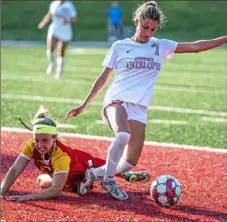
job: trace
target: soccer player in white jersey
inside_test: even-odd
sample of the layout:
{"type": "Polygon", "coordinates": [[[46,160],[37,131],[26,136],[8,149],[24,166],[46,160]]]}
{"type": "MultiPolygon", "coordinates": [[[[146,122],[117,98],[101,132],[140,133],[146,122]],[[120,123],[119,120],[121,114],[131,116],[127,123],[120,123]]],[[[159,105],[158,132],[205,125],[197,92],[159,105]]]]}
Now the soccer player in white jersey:
{"type": "Polygon", "coordinates": [[[77,13],[76,9],[71,1],[59,0],[59,1],[55,0],[50,3],[48,14],[47,13],[37,27],[40,29],[44,28],[47,23],[52,20],[48,30],[47,39],[47,51],[46,53],[49,61],[49,65],[46,71],[48,75],[51,74],[55,68],[55,64],[54,51],[58,43],[58,55],[57,62],[56,79],[62,78],[63,74],[63,69],[65,61],[65,51],[69,42],[71,41],[73,36],[72,31],[72,23],[77,22],[77,13]]]}
{"type": "Polygon", "coordinates": [[[105,189],[116,199],[124,200],[128,198],[127,193],[118,187],[114,179],[116,171],[119,173],[129,171],[138,163],[144,144],[148,105],[151,103],[155,82],[161,69],[164,59],[171,59],[174,53],[196,53],[208,50],[222,45],[227,43],[227,36],[209,40],[201,40],[193,42],[177,42],[165,39],[159,39],[154,37],[157,30],[163,23],[164,19],[164,15],[154,0],[140,5],[135,12],[133,17],[136,27],[136,32],[133,37],[115,42],[109,50],[103,63],[104,68],[92,87],[88,95],[82,104],[70,110],[66,115],[66,119],[76,116],[84,111],[87,107],[97,96],[107,83],[113,70],[115,71],[115,77],[112,83],[107,90],[104,98],[103,107],[103,116],[109,126],[116,136],[109,147],[105,166],[98,168],[89,170],[86,175],[88,183],[94,180],[94,176],[97,178],[103,175],[102,184],[105,189]]]}

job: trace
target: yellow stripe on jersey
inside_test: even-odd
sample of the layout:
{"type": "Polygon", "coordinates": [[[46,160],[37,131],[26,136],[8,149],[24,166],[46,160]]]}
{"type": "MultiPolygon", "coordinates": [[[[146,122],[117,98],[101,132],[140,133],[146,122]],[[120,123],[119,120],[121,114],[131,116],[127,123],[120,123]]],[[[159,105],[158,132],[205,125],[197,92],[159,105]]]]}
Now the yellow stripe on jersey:
{"type": "Polygon", "coordinates": [[[29,159],[33,159],[33,152],[35,148],[35,144],[33,138],[32,138],[27,142],[26,142],[22,149],[21,153],[25,156],[29,158],[29,159]]]}
{"type": "Polygon", "coordinates": [[[69,172],[70,168],[70,166],[71,160],[69,156],[58,147],[56,147],[56,151],[55,151],[53,156],[52,157],[52,162],[53,174],[63,171],[69,172]]]}

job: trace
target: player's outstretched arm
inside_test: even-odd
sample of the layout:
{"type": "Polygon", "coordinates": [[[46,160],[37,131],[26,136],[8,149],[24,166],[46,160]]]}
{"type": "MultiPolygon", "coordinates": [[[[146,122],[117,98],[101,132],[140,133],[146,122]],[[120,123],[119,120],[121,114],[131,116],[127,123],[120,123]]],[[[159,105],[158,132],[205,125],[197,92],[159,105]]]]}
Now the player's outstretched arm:
{"type": "Polygon", "coordinates": [[[40,192],[37,192],[32,194],[21,196],[10,196],[6,198],[7,200],[12,201],[21,201],[40,200],[46,200],[55,198],[61,195],[62,191],[64,187],[68,177],[68,173],[60,173],[54,175],[52,181],[52,186],[40,192]]]}
{"type": "Polygon", "coordinates": [[[4,196],[4,195],[14,183],[19,176],[22,172],[29,162],[31,160],[29,160],[22,156],[18,156],[16,160],[12,166],[10,168],[4,178],[1,184],[1,195],[4,196]]]}
{"type": "Polygon", "coordinates": [[[224,37],[221,37],[209,40],[201,40],[193,42],[185,43],[178,43],[178,45],[175,51],[175,53],[196,53],[212,49],[220,46],[224,44],[227,44],[227,36],[222,36],[224,37]]]}
{"type": "Polygon", "coordinates": [[[101,91],[105,86],[108,82],[110,78],[112,70],[114,69],[106,67],[105,67],[98,78],[97,78],[92,87],[88,95],[84,101],[82,105],[79,106],[72,109],[66,114],[65,119],[70,119],[68,118],[74,117],[83,112],[88,105],[98,96],[101,91]]]}

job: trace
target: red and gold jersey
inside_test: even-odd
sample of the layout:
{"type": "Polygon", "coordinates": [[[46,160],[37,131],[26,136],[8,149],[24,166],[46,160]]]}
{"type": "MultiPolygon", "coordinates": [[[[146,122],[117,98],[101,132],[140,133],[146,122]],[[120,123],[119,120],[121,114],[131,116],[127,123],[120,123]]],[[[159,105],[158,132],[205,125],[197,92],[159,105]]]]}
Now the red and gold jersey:
{"type": "Polygon", "coordinates": [[[84,175],[89,166],[88,165],[88,161],[91,160],[93,167],[98,167],[104,165],[105,161],[101,159],[92,157],[91,155],[83,151],[71,148],[65,141],[59,139],[56,141],[56,145],[51,156],[49,160],[45,160],[38,151],[35,146],[34,138],[31,138],[23,147],[20,155],[30,160],[34,160],[36,167],[43,173],[49,174],[51,177],[53,174],[64,173],[68,173],[68,179],[65,186],[65,189],[72,190],[76,188],[78,184],[84,177],[84,175]]]}

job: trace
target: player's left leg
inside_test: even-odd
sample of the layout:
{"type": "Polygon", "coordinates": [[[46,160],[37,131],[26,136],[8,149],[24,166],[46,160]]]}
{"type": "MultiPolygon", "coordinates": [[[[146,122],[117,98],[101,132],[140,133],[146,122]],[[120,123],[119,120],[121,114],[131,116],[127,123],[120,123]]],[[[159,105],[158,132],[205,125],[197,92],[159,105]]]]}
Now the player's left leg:
{"type": "Polygon", "coordinates": [[[144,143],[145,137],[145,131],[146,125],[143,123],[136,120],[129,120],[129,123],[131,131],[131,135],[130,140],[127,147],[125,148],[122,159],[119,163],[117,171],[122,174],[121,175],[121,176],[130,182],[148,182],[151,178],[150,174],[146,171],[130,171],[133,167],[137,165],[138,162],[141,155],[144,143]]]}
{"type": "Polygon", "coordinates": [[[55,60],[54,51],[56,47],[58,40],[58,39],[53,36],[48,36],[47,39],[47,49],[46,53],[49,63],[48,67],[46,71],[47,74],[50,75],[52,73],[55,66],[55,60]]]}
{"type": "Polygon", "coordinates": [[[63,76],[63,72],[65,60],[65,55],[66,49],[68,45],[68,42],[63,42],[65,41],[60,40],[58,44],[58,53],[57,64],[56,79],[61,79],[63,76]]]}

